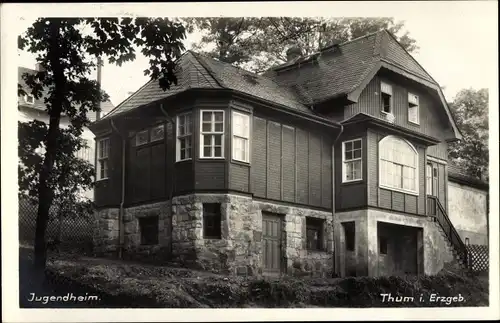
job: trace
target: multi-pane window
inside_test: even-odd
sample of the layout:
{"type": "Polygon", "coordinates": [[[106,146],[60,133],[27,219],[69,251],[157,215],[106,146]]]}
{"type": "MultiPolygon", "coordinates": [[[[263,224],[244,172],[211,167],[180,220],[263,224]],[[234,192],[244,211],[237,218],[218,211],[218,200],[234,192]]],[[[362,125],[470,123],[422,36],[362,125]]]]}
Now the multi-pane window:
{"type": "Polygon", "coordinates": [[[417,193],[417,175],[418,155],[415,149],[407,142],[401,139],[392,136],[388,136],[381,140],[379,144],[380,168],[380,185],[387,188],[395,189],[415,193],[417,193]]]}
{"type": "Polygon", "coordinates": [[[320,219],[312,218],[306,218],[306,239],[307,249],[312,250],[322,250],[323,230],[324,220],[320,219]]]}
{"type": "Polygon", "coordinates": [[[98,144],[97,169],[96,173],[97,175],[97,180],[108,178],[108,174],[109,158],[110,143],[109,138],[106,138],[98,140],[98,144]]]}
{"type": "Polygon", "coordinates": [[[150,132],[151,137],[150,141],[152,142],[162,140],[164,139],[164,126],[165,125],[161,124],[160,125],[153,127],[150,132]]]}
{"type": "Polygon", "coordinates": [[[426,166],[426,194],[428,195],[432,195],[433,193],[433,182],[432,180],[433,176],[432,172],[433,168],[431,163],[428,163],[426,166]]]}
{"type": "Polygon", "coordinates": [[[136,139],[136,146],[138,146],[146,144],[149,142],[149,130],[144,130],[139,132],[138,132],[135,137],[136,139]]]}
{"type": "Polygon", "coordinates": [[[147,144],[152,142],[159,141],[164,139],[164,135],[165,129],[163,124],[161,124],[151,128],[145,129],[140,131],[135,134],[135,145],[136,147],[147,144]]]}
{"type": "Polygon", "coordinates": [[[343,182],[353,181],[362,179],[362,138],[354,140],[343,142],[343,182]]]}
{"type": "Polygon", "coordinates": [[[392,113],[392,94],[393,96],[392,90],[392,86],[386,83],[382,82],[381,85],[382,108],[382,111],[386,113],[392,113]]]}
{"type": "Polygon", "coordinates": [[[236,112],[232,112],[232,139],[233,159],[239,161],[245,162],[249,162],[249,137],[250,119],[249,115],[244,114],[236,112]]]}
{"type": "Polygon", "coordinates": [[[189,114],[184,114],[177,116],[177,145],[176,160],[179,161],[190,159],[192,158],[192,124],[191,113],[187,113],[189,114]]]}
{"type": "Polygon", "coordinates": [[[202,110],[201,113],[200,154],[200,158],[222,158],[224,153],[223,151],[224,127],[224,111],[202,110]]]}
{"type": "Polygon", "coordinates": [[[159,221],[158,216],[149,216],[145,217],[139,217],[139,224],[141,239],[141,245],[154,245],[158,244],[159,227],[158,225],[159,221]]]}
{"type": "Polygon", "coordinates": [[[408,93],[408,118],[409,122],[415,123],[418,124],[419,122],[419,100],[418,96],[411,93],[408,93]]]}
{"type": "Polygon", "coordinates": [[[203,237],[207,239],[221,239],[221,205],[218,203],[203,203],[203,237]]]}

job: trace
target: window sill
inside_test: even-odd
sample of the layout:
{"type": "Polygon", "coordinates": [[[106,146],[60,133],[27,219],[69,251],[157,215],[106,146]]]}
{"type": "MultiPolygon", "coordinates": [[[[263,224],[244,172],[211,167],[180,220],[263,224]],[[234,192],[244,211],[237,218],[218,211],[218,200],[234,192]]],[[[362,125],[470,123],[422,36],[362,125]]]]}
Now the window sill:
{"type": "Polygon", "coordinates": [[[232,163],[244,166],[250,166],[250,162],[243,161],[234,159],[231,160],[232,163]]]}
{"type": "Polygon", "coordinates": [[[204,240],[213,240],[218,241],[223,239],[220,237],[203,237],[204,240]]]}
{"type": "Polygon", "coordinates": [[[406,194],[417,196],[419,196],[419,193],[414,191],[410,191],[402,189],[391,187],[383,185],[379,185],[379,188],[385,189],[393,191],[400,192],[406,194]]]}
{"type": "Polygon", "coordinates": [[[174,163],[180,163],[190,161],[192,161],[192,158],[189,158],[187,159],[178,160],[174,163]]]}
{"type": "Polygon", "coordinates": [[[420,123],[418,122],[408,121],[408,124],[415,126],[420,126],[420,123]]]}
{"type": "Polygon", "coordinates": [[[208,161],[215,160],[221,161],[219,160],[225,160],[225,157],[199,157],[200,162],[201,161],[206,161],[204,160],[208,161]]]}

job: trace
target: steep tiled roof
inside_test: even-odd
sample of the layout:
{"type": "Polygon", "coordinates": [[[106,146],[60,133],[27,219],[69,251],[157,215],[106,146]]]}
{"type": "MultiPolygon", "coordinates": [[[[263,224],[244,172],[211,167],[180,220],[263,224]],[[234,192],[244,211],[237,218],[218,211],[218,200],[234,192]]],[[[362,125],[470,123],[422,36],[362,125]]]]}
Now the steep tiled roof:
{"type": "Polygon", "coordinates": [[[177,61],[176,73],[178,80],[178,84],[172,86],[169,90],[163,91],[159,86],[158,81],[150,81],[137,91],[129,98],[117,106],[118,107],[106,116],[110,117],[173,95],[191,88],[212,88],[229,89],[257,97],[286,107],[304,112],[311,113],[311,110],[301,103],[294,92],[286,88],[279,85],[271,79],[244,70],[233,66],[187,50],[177,61]]]}
{"type": "MultiPolygon", "coordinates": [[[[44,99],[48,94],[47,88],[42,89],[42,97],[34,100],[36,101],[32,104],[27,103],[24,97],[19,97],[18,100],[20,106],[28,107],[33,109],[45,111],[45,106],[44,99]]],[[[29,92],[29,88],[25,82],[22,76],[24,73],[33,74],[38,71],[24,67],[18,67],[18,82],[28,94],[29,92]]],[[[109,100],[101,103],[101,111],[105,114],[115,108],[115,107],[109,100]]],[[[95,112],[89,112],[88,117],[90,121],[95,121],[95,112]]]]}
{"type": "Polygon", "coordinates": [[[172,85],[170,89],[163,91],[160,87],[158,81],[149,81],[143,86],[128,98],[117,106],[116,108],[103,118],[104,119],[127,111],[156,101],[176,94],[191,88],[222,88],[204,67],[199,62],[190,51],[187,51],[177,60],[176,73],[178,84],[172,85]]]}
{"type": "Polygon", "coordinates": [[[315,54],[272,68],[261,76],[190,51],[183,54],[177,61],[177,76],[179,84],[166,91],[161,90],[157,81],[151,81],[147,83],[105,117],[111,117],[173,95],[191,88],[230,89],[272,102],[286,108],[314,115],[316,113],[308,106],[339,96],[349,95],[349,99],[355,100],[368,81],[382,66],[394,68],[397,72],[419,79],[433,87],[438,93],[457,137],[460,138],[460,134],[451,116],[439,86],[432,78],[418,63],[397,41],[388,31],[383,30],[337,45],[326,48],[315,54]]]}

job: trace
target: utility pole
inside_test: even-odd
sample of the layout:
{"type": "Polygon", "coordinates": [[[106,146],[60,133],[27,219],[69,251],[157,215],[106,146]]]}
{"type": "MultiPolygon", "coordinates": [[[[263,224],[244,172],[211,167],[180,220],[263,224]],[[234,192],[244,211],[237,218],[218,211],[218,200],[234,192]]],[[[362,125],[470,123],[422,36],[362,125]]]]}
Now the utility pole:
{"type": "MultiPolygon", "coordinates": [[[[102,70],[101,72],[102,66],[102,61],[100,57],[98,57],[97,60],[97,80],[99,88],[100,90],[101,88],[101,84],[102,70]]],[[[99,100],[98,106],[99,108],[97,112],[96,110],[96,121],[100,120],[101,116],[101,103],[99,100]]]]}

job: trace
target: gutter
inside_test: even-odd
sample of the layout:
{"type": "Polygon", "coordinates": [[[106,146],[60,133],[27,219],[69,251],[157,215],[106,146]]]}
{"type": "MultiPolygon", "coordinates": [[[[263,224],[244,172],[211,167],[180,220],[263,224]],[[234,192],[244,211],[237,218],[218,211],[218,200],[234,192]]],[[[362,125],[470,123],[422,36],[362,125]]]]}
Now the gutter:
{"type": "Polygon", "coordinates": [[[119,259],[123,259],[124,230],[123,225],[124,215],[124,211],[125,189],[125,159],[126,155],[125,152],[126,144],[126,140],[122,134],[118,130],[113,120],[114,119],[110,119],[110,123],[113,130],[117,132],[122,139],[122,164],[121,171],[122,169],[121,184],[121,198],[119,212],[119,242],[118,255],[119,259]]]}
{"type": "Polygon", "coordinates": [[[335,214],[336,202],[335,195],[336,197],[335,189],[336,185],[335,184],[335,146],[337,142],[342,134],[344,130],[344,128],[342,124],[340,124],[340,131],[336,138],[335,139],[332,145],[332,223],[333,245],[333,273],[337,273],[336,264],[337,264],[336,259],[338,253],[336,252],[337,246],[335,239],[335,218],[334,220],[335,214]]]}
{"type": "MultiPolygon", "coordinates": [[[[175,165],[175,160],[172,166],[171,183],[171,187],[169,197],[170,219],[170,245],[169,243],[170,251],[170,256],[172,256],[173,250],[172,242],[173,226],[173,195],[175,187],[175,173],[176,173],[174,169],[175,165]]],[[[167,113],[163,107],[163,103],[160,103],[160,109],[161,111],[167,119],[169,119],[172,124],[172,127],[175,127],[175,122],[174,118],[167,113]]],[[[174,131],[174,137],[175,135],[175,129],[173,129],[174,131]]],[[[174,144],[174,148],[177,149],[175,145],[174,144]]],[[[176,154],[175,151],[174,154],[176,154]]]]}

